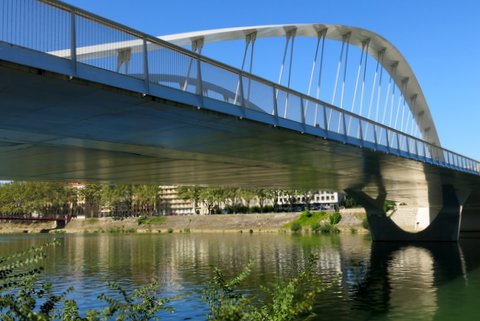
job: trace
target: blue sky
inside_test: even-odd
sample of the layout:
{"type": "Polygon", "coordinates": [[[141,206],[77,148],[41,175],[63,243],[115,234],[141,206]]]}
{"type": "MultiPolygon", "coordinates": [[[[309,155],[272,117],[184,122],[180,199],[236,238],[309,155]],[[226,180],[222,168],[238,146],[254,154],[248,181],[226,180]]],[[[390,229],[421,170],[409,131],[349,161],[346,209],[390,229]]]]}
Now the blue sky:
{"type": "Polygon", "coordinates": [[[453,1],[413,0],[391,1],[380,0],[364,1],[366,0],[266,1],[184,0],[180,1],[132,0],[101,1],[97,0],[66,0],[66,2],[105,17],[153,35],[161,35],[207,29],[254,25],[292,23],[326,23],[350,25],[374,31],[387,39],[401,51],[414,71],[426,97],[443,146],[467,156],[480,160],[480,144],[476,143],[480,136],[480,45],[478,41],[478,31],[480,31],[480,1],[462,0],[453,1]]]}

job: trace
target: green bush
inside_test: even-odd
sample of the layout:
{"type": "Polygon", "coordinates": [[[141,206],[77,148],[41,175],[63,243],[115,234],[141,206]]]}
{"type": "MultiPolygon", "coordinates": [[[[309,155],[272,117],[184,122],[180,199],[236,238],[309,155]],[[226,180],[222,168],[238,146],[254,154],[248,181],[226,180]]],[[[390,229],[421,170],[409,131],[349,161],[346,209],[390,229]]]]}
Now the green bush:
{"type": "Polygon", "coordinates": [[[291,231],[295,233],[300,232],[302,229],[302,225],[298,222],[293,222],[291,226],[291,231]]]}
{"type": "Polygon", "coordinates": [[[253,261],[249,262],[241,273],[229,280],[225,276],[224,271],[214,267],[212,280],[204,290],[202,299],[208,303],[210,312],[207,318],[212,321],[239,321],[243,320],[256,321],[282,321],[299,320],[300,315],[302,320],[313,320],[319,318],[311,310],[319,293],[323,292],[327,288],[315,273],[317,257],[311,256],[304,270],[297,276],[289,280],[277,282],[269,289],[264,288],[265,294],[259,297],[248,295],[243,295],[238,292],[239,285],[251,275],[253,261]]]}
{"type": "Polygon", "coordinates": [[[266,213],[274,212],[274,207],[270,205],[265,205],[267,206],[264,206],[261,212],[266,213]]]}
{"type": "Polygon", "coordinates": [[[368,220],[365,216],[365,218],[363,218],[362,223],[362,227],[368,230],[369,230],[369,225],[368,220]]]}
{"type": "Polygon", "coordinates": [[[299,214],[298,218],[287,224],[282,227],[289,229],[293,232],[299,232],[302,228],[306,229],[310,229],[314,232],[318,231],[319,227],[324,219],[326,218],[328,214],[324,212],[315,212],[307,210],[299,214]],[[313,228],[315,225],[315,229],[313,228]]]}
{"type": "Polygon", "coordinates": [[[160,225],[166,222],[166,217],[164,216],[152,216],[148,217],[144,216],[140,216],[137,220],[137,224],[140,225],[160,225]]]}
{"type": "Polygon", "coordinates": [[[327,224],[322,225],[320,229],[321,233],[326,234],[336,234],[340,232],[340,231],[336,226],[329,223],[325,223],[327,224]]]}
{"type": "Polygon", "coordinates": [[[167,232],[169,233],[173,233],[174,229],[173,231],[173,228],[168,228],[167,232]]]}
{"type": "Polygon", "coordinates": [[[386,213],[390,211],[395,209],[396,208],[396,204],[395,201],[389,200],[385,200],[384,205],[384,212],[386,213]]]}
{"type": "Polygon", "coordinates": [[[312,224],[311,228],[313,233],[319,233],[321,228],[321,224],[317,222],[313,224],[312,224]]]}
{"type": "Polygon", "coordinates": [[[329,215],[329,221],[331,225],[335,225],[339,223],[342,217],[340,213],[339,212],[335,212],[329,215]]]}
{"type": "Polygon", "coordinates": [[[304,210],[301,214],[301,217],[310,218],[313,216],[313,213],[308,210],[305,211],[304,210]]]}

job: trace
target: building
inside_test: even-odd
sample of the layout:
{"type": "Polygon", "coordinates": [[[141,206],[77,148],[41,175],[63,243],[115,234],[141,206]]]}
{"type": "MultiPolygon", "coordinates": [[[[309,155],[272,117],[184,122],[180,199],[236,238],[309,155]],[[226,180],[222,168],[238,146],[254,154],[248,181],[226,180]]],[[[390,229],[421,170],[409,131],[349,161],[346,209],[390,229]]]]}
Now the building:
{"type": "Polygon", "coordinates": [[[299,209],[310,208],[314,210],[324,210],[338,208],[338,204],[343,198],[343,194],[337,192],[325,191],[317,190],[319,191],[309,191],[302,193],[293,193],[291,194],[281,193],[279,197],[277,203],[279,207],[286,210],[293,206],[295,209],[299,209]]]}
{"type": "Polygon", "coordinates": [[[177,196],[177,192],[178,186],[160,186],[159,192],[159,196],[158,215],[188,215],[199,214],[199,208],[195,209],[192,200],[183,200],[177,196]]]}

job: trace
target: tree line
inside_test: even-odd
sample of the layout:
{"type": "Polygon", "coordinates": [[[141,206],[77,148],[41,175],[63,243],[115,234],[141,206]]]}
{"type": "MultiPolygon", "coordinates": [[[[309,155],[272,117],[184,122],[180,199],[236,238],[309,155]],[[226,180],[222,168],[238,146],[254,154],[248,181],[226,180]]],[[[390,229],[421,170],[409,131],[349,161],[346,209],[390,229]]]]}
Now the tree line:
{"type": "MultiPolygon", "coordinates": [[[[17,215],[30,215],[34,214],[43,215],[79,215],[83,214],[89,217],[99,216],[103,210],[103,215],[123,217],[130,216],[149,216],[170,213],[165,213],[166,200],[161,200],[160,185],[142,185],[120,184],[116,185],[102,184],[87,184],[79,187],[61,182],[13,182],[0,184],[0,214],[17,215]]],[[[300,202],[308,209],[313,201],[313,197],[316,191],[312,190],[265,188],[204,187],[196,186],[179,186],[177,190],[177,195],[180,199],[191,201],[193,209],[198,213],[202,205],[210,214],[227,213],[270,212],[282,210],[293,210],[295,205],[300,202]],[[280,196],[288,202],[281,207],[279,203],[280,196]]],[[[347,197],[345,203],[351,206],[351,199],[347,197]]]]}
{"type": "Polygon", "coordinates": [[[80,188],[60,182],[15,182],[0,184],[0,215],[29,215],[36,214],[40,216],[57,215],[76,215],[85,214],[89,216],[98,216],[102,208],[109,208],[110,214],[127,216],[140,215],[154,215],[158,212],[159,192],[159,186],[151,185],[119,185],[97,184],[87,184],[80,188]]]}

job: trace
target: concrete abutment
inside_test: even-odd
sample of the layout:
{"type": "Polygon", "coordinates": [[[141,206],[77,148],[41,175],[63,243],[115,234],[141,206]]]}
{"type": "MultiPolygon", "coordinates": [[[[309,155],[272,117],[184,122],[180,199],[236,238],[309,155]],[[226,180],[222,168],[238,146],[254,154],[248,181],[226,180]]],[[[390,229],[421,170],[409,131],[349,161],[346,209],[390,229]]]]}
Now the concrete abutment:
{"type": "MultiPolygon", "coordinates": [[[[384,209],[384,204],[387,197],[387,192],[379,192],[376,198],[371,197],[361,190],[347,189],[346,192],[365,208],[372,238],[373,241],[424,241],[453,242],[458,241],[460,228],[462,209],[469,194],[468,192],[460,191],[456,190],[453,185],[443,185],[441,189],[441,205],[437,214],[426,228],[420,231],[412,232],[405,231],[394,223],[387,215],[384,209]]],[[[437,211],[437,204],[432,203],[430,207],[432,211],[437,211]]]]}

